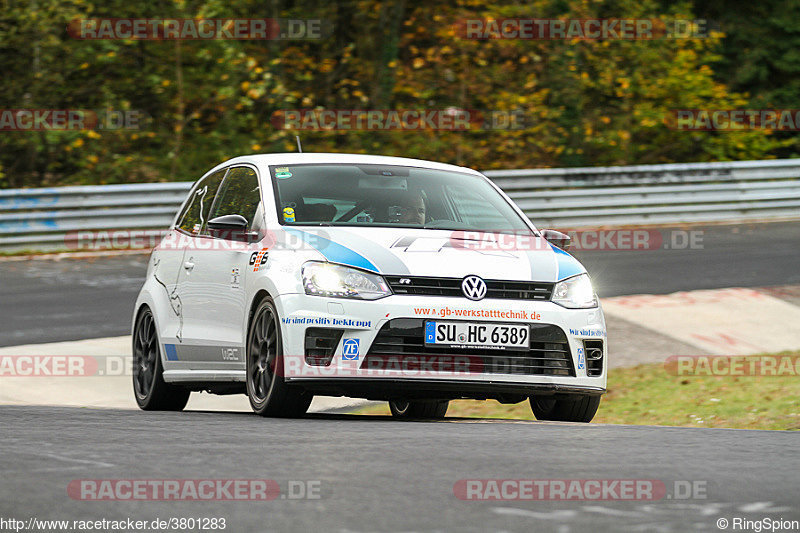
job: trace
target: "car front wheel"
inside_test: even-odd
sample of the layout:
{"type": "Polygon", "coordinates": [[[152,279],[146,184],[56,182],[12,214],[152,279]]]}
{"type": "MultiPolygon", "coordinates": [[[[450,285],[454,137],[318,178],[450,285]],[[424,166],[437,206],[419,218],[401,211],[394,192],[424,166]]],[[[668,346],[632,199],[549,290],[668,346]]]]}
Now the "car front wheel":
{"type": "Polygon", "coordinates": [[[391,400],[389,403],[391,413],[394,417],[402,419],[443,419],[449,406],[449,401],[418,401],[396,400],[391,400]]]}
{"type": "Polygon", "coordinates": [[[531,396],[529,400],[533,413],[537,420],[575,422],[583,422],[587,423],[591,421],[597,412],[601,399],[600,395],[570,395],[572,396],[555,399],[551,397],[541,397],[531,396]]]}
{"type": "Polygon", "coordinates": [[[306,412],[314,396],[302,390],[286,384],[283,375],[283,346],[277,311],[271,298],[265,298],[258,306],[250,323],[247,348],[247,373],[246,380],[247,392],[251,406],[257,414],[267,417],[300,417],[306,412]]]}

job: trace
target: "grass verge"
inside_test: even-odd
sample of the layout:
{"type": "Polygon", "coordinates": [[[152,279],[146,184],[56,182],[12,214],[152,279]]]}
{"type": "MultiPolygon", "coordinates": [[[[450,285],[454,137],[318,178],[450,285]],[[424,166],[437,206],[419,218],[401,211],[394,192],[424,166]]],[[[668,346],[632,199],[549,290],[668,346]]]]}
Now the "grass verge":
{"type": "MultiPolygon", "coordinates": [[[[677,376],[668,372],[662,363],[621,369],[612,369],[609,373],[608,390],[593,421],[599,423],[778,430],[799,430],[800,424],[800,375],[762,376],[677,376]]],[[[451,402],[447,417],[521,419],[530,420],[534,418],[527,401],[518,404],[504,405],[492,400],[485,401],[457,400],[451,402]]],[[[389,415],[388,404],[361,410],[360,414],[389,415]]],[[[776,355],[800,356],[800,352],[784,352],[776,355]]]]}

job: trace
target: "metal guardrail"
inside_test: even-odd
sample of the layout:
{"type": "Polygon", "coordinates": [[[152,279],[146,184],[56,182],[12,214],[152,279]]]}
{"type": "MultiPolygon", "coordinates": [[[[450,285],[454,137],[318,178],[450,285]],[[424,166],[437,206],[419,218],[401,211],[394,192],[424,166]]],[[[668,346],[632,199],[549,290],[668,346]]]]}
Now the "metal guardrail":
{"type": "Polygon", "coordinates": [[[800,159],[707,163],[667,164],[661,165],[489,171],[484,173],[512,197],[538,227],[563,227],[701,222],[771,218],[800,217],[800,159]]]}
{"type": "Polygon", "coordinates": [[[73,247],[70,242],[77,232],[86,230],[147,229],[165,228],[169,225],[191,187],[191,182],[133,184],[0,190],[0,251],[7,252],[26,250],[59,250],[73,247]]]}
{"type": "MultiPolygon", "coordinates": [[[[800,218],[800,159],[607,167],[596,167],[486,171],[486,175],[511,196],[538,227],[571,228],[582,226],[676,223],[777,218],[800,218]]],[[[0,251],[68,249],[67,240],[81,230],[154,229],[167,227],[191,186],[190,182],[0,190],[0,251]]]]}

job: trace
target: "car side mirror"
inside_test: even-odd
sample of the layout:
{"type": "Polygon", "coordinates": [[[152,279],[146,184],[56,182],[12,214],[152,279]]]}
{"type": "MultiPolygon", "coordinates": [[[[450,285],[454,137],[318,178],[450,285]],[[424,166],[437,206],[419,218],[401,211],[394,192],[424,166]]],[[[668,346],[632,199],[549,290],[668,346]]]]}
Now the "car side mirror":
{"type": "Polygon", "coordinates": [[[207,227],[211,230],[238,230],[243,231],[247,229],[248,223],[246,218],[237,214],[231,214],[227,215],[223,215],[210,220],[207,227]]]}
{"type": "Polygon", "coordinates": [[[570,236],[561,232],[554,230],[550,229],[546,229],[541,232],[544,239],[553,245],[563,250],[568,250],[571,245],[571,240],[570,236]]]}
{"type": "Polygon", "coordinates": [[[249,223],[245,217],[237,214],[221,215],[213,219],[209,220],[208,225],[209,233],[214,237],[230,240],[249,242],[255,242],[256,238],[258,234],[254,232],[247,232],[249,223]]]}

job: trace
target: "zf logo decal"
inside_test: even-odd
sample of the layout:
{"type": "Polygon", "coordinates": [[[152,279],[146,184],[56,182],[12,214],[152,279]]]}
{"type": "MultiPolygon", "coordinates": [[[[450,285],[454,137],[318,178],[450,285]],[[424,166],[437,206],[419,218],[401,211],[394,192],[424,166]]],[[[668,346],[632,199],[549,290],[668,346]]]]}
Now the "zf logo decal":
{"type": "Polygon", "coordinates": [[[579,348],[577,349],[578,357],[578,369],[583,369],[585,366],[585,361],[584,348],[579,348]]]}
{"type": "Polygon", "coordinates": [[[343,360],[358,360],[359,356],[359,339],[345,339],[343,343],[343,360]]]}
{"type": "Polygon", "coordinates": [[[268,257],[268,250],[265,249],[258,252],[253,252],[251,256],[250,255],[249,265],[253,267],[253,271],[256,272],[258,271],[260,267],[266,264],[268,257]]]}

